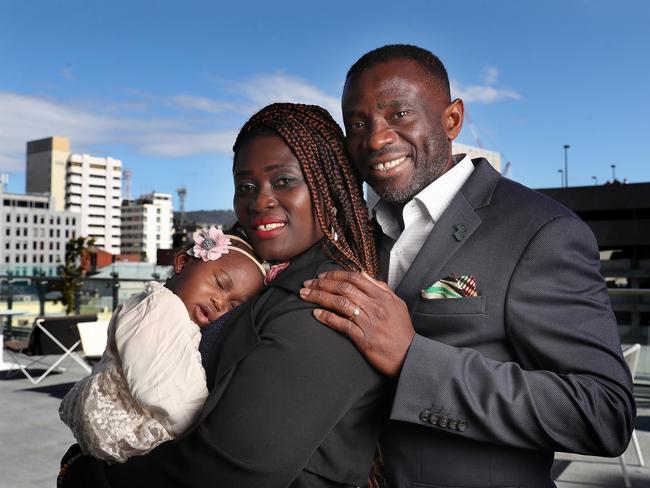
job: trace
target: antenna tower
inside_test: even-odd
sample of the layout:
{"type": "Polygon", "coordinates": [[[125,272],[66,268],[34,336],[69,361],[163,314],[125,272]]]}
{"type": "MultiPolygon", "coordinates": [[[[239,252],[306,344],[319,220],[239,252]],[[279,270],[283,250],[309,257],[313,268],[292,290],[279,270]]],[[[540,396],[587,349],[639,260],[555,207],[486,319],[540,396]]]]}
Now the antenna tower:
{"type": "Polygon", "coordinates": [[[131,199],[131,185],[132,171],[128,169],[125,169],[123,173],[124,187],[124,199],[129,200],[131,199]]]}
{"type": "Polygon", "coordinates": [[[179,198],[179,209],[180,215],[179,222],[179,226],[182,230],[184,228],[185,208],[185,199],[187,192],[186,187],[181,187],[176,190],[179,198]]]}

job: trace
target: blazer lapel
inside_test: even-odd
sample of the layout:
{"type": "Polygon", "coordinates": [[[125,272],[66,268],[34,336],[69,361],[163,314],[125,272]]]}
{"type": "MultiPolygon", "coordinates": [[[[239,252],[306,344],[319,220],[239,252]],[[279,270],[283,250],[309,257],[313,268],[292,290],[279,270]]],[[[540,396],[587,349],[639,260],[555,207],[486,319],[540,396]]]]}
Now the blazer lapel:
{"type": "MultiPolygon", "coordinates": [[[[205,417],[213,410],[229,384],[230,376],[235,370],[235,366],[248,355],[253,348],[260,342],[256,321],[260,300],[268,299],[263,293],[240,307],[224,325],[224,328],[213,346],[206,364],[206,376],[209,393],[203,409],[187,432],[193,431],[205,417]]],[[[316,270],[325,260],[318,244],[292,260],[290,267],[281,273],[268,285],[267,289],[275,287],[283,288],[293,293],[298,293],[303,281],[313,277],[316,270]]]]}
{"type": "Polygon", "coordinates": [[[485,159],[472,160],[476,167],[472,174],[437,222],[412,264],[395,291],[397,295],[405,301],[411,314],[418,299],[422,288],[440,278],[440,272],[445,265],[462,247],[481,224],[481,220],[475,209],[488,205],[493,191],[500,176],[485,159]],[[463,225],[464,233],[454,235],[458,225],[463,225]]]}

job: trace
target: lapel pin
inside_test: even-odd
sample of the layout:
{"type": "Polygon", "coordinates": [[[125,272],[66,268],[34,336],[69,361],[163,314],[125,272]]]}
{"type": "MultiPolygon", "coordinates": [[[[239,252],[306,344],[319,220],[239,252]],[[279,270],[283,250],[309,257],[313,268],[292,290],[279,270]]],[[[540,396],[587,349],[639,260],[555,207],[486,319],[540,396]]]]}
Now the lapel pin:
{"type": "Polygon", "coordinates": [[[459,241],[463,240],[465,236],[465,230],[466,230],[463,224],[457,224],[454,226],[454,230],[453,235],[456,240],[459,241]]]}

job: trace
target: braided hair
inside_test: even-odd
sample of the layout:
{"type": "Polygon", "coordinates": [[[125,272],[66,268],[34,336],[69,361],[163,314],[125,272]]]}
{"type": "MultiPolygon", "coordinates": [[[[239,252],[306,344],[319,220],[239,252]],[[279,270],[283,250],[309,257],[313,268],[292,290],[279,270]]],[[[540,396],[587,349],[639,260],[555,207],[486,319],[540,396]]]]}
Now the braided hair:
{"type": "Polygon", "coordinates": [[[373,230],[362,193],[361,182],[346,155],[342,130],[327,111],[319,106],[288,103],[275,103],[265,107],[250,118],[240,131],[233,147],[235,158],[245,141],[251,137],[269,134],[279,135],[293,152],[301,167],[311,198],[316,218],[324,235],[324,250],[333,259],[346,268],[358,271],[365,271],[372,276],[377,275],[377,260],[373,230]]]}

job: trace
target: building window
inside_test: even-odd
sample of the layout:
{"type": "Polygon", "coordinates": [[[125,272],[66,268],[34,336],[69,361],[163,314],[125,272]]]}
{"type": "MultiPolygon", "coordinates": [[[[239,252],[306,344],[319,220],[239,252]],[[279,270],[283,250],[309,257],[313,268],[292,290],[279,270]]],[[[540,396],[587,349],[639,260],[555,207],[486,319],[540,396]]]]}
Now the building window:
{"type": "Polygon", "coordinates": [[[11,220],[11,216],[12,215],[8,214],[6,216],[6,221],[8,224],[11,220]]]}
{"type": "Polygon", "coordinates": [[[33,222],[35,225],[38,221],[38,217],[39,216],[35,215],[33,217],[33,222]]]}

